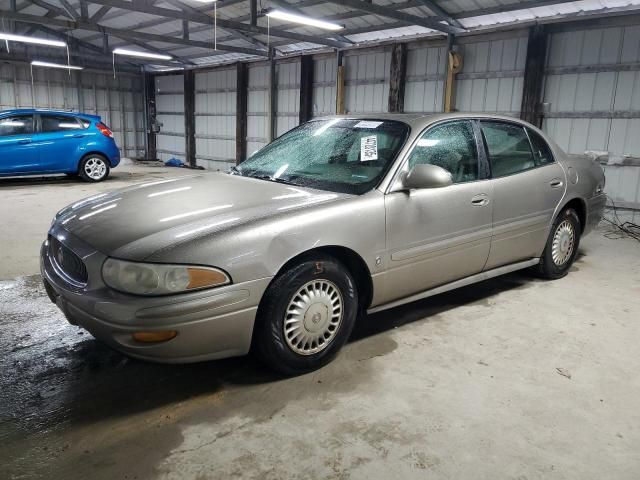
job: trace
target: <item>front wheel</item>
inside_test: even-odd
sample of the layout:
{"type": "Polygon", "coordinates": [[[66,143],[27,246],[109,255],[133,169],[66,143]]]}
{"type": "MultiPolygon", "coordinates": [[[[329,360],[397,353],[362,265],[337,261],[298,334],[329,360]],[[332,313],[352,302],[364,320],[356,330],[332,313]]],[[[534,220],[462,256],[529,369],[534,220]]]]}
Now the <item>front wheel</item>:
{"type": "Polygon", "coordinates": [[[261,360],[275,370],[288,375],[300,374],[320,368],[331,361],[348,339],[355,323],[358,311],[358,294],[353,278],[348,270],[339,262],[331,257],[323,255],[314,255],[287,270],[276,278],[266,291],[259,309],[253,338],[254,350],[261,360]]]}
{"type": "Polygon", "coordinates": [[[78,173],[83,180],[90,182],[99,182],[107,178],[110,169],[106,158],[98,154],[90,154],[83,159],[80,164],[78,173]]]}
{"type": "Polygon", "coordinates": [[[577,213],[572,208],[566,208],[558,215],[553,224],[547,241],[546,246],[538,266],[538,272],[543,278],[552,279],[556,279],[564,277],[568,272],[576,257],[578,251],[581,229],[581,224],[577,213]]]}

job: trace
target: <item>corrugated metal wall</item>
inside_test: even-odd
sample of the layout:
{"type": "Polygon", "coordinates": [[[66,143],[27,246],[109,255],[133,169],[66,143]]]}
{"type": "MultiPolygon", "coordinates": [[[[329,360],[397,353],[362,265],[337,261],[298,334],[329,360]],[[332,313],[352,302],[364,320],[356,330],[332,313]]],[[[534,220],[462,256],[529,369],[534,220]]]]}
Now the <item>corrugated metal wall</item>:
{"type": "Polygon", "coordinates": [[[463,67],[456,79],[455,105],[457,110],[461,111],[498,113],[517,117],[520,113],[522,96],[528,31],[522,30],[502,35],[492,35],[489,40],[482,37],[469,37],[461,39],[458,48],[463,56],[463,67]]]}
{"type": "Polygon", "coordinates": [[[276,66],[277,90],[277,128],[276,133],[278,137],[299,124],[300,92],[300,73],[301,63],[299,58],[298,58],[293,60],[278,62],[276,66]]]}
{"type": "Polygon", "coordinates": [[[409,44],[407,54],[407,66],[404,107],[406,112],[443,112],[443,101],[444,83],[446,75],[447,55],[445,46],[436,47],[423,44],[409,44]]]}
{"type": "Polygon", "coordinates": [[[248,69],[249,73],[247,111],[247,154],[250,155],[261,148],[268,143],[269,134],[268,130],[269,94],[268,90],[269,86],[269,74],[270,68],[268,64],[264,63],[259,63],[255,64],[250,64],[248,69]]]}
{"type": "Polygon", "coordinates": [[[22,64],[2,63],[0,67],[0,110],[16,108],[41,108],[84,112],[101,116],[103,122],[110,126],[123,156],[130,157],[139,157],[144,156],[143,95],[142,77],[119,74],[115,80],[111,74],[86,71],[69,73],[63,70],[34,68],[33,91],[30,66],[22,64]]]}
{"type": "Polygon", "coordinates": [[[185,136],[184,95],[184,80],[183,75],[167,75],[156,77],[155,81],[156,85],[156,106],[157,120],[162,123],[161,131],[157,136],[157,155],[160,160],[165,161],[173,157],[185,161],[185,153],[186,149],[185,136]]]}
{"type": "Polygon", "coordinates": [[[386,47],[362,51],[358,50],[344,53],[345,78],[345,108],[347,113],[363,113],[388,112],[389,79],[390,75],[391,47],[386,47]]]}
{"type": "Polygon", "coordinates": [[[567,153],[582,153],[586,150],[608,151],[613,154],[640,157],[640,66],[640,26],[631,26],[571,31],[554,33],[549,40],[544,98],[548,110],[545,116],[544,128],[567,153]]]}
{"type": "Polygon", "coordinates": [[[336,108],[336,78],[337,74],[336,65],[336,55],[325,56],[315,56],[313,59],[314,64],[313,93],[313,116],[318,117],[335,114],[336,108]]]}
{"type": "Polygon", "coordinates": [[[195,100],[196,144],[196,162],[207,169],[216,170],[228,170],[230,164],[235,164],[236,148],[236,68],[228,68],[199,73],[195,74],[196,96],[195,100]]]}

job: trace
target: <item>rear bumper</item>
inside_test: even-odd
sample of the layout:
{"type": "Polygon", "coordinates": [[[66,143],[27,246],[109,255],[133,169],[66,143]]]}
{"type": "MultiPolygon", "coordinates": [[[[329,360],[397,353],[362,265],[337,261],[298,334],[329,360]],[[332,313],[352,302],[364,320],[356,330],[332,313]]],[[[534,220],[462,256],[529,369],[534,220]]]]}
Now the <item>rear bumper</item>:
{"type": "Polygon", "coordinates": [[[587,216],[586,223],[582,236],[586,235],[596,228],[603,217],[606,204],[606,194],[600,194],[593,197],[587,201],[587,216]]]}
{"type": "Polygon", "coordinates": [[[120,163],[121,158],[120,151],[115,141],[111,141],[106,149],[105,153],[109,161],[111,169],[115,167],[120,163]]]}
{"type": "Polygon", "coordinates": [[[48,254],[48,243],[44,242],[41,253],[41,270],[44,284],[50,299],[59,307],[70,323],[81,326],[90,332],[93,336],[121,352],[135,358],[166,363],[184,363],[243,355],[249,351],[255,318],[259,301],[271,279],[267,278],[210,290],[162,297],[139,297],[121,294],[110,289],[102,284],[98,286],[90,280],[87,288],[79,289],[68,284],[57,273],[48,254]],[[159,343],[141,343],[133,340],[131,334],[136,332],[165,331],[173,330],[178,333],[174,339],[159,343]]]}

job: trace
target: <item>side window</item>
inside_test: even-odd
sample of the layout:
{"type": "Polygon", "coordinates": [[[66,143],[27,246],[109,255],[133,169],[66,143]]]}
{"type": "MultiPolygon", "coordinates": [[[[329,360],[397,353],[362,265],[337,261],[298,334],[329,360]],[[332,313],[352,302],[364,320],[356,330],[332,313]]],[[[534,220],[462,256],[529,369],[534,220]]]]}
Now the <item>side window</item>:
{"type": "Polygon", "coordinates": [[[546,142],[539,134],[532,130],[528,128],[527,130],[529,137],[531,141],[534,158],[536,165],[540,166],[549,164],[554,162],[554,158],[550,148],[546,142]]]}
{"type": "Polygon", "coordinates": [[[507,123],[488,121],[481,121],[481,127],[486,144],[493,177],[502,177],[531,169],[536,166],[529,141],[523,126],[507,123]]]}
{"type": "Polygon", "coordinates": [[[82,127],[74,117],[63,116],[47,115],[41,115],[42,127],[42,132],[53,132],[73,130],[81,129],[82,127]]]}
{"type": "Polygon", "coordinates": [[[0,137],[29,134],[33,133],[33,115],[17,115],[1,119],[0,120],[0,137]]]}
{"type": "Polygon", "coordinates": [[[418,164],[432,164],[443,168],[451,173],[454,183],[460,183],[478,180],[479,176],[477,150],[472,126],[469,121],[452,121],[430,128],[417,142],[409,157],[409,169],[418,164]]]}

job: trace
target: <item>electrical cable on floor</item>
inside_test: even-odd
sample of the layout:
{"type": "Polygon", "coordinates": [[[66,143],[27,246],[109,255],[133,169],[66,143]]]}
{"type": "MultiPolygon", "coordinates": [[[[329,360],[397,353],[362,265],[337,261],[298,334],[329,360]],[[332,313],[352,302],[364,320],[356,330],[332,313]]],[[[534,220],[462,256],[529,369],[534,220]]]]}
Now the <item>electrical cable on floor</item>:
{"type": "Polygon", "coordinates": [[[607,200],[612,204],[605,206],[605,209],[613,212],[613,216],[611,220],[604,215],[603,220],[612,225],[615,229],[604,234],[605,237],[611,239],[618,239],[630,237],[640,242],[640,225],[629,221],[622,222],[618,215],[618,208],[612,198],[607,194],[607,200]]]}

